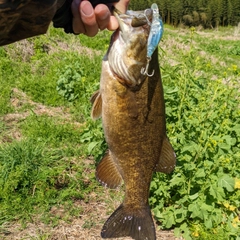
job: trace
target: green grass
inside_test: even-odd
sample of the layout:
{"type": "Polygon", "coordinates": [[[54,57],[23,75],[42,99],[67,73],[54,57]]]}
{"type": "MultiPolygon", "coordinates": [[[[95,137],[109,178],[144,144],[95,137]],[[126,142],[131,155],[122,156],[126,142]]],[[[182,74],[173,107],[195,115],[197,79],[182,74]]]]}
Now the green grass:
{"type": "MultiPolygon", "coordinates": [[[[101,69],[101,60],[108,46],[110,33],[104,31],[91,40],[85,36],[66,35],[61,31],[51,27],[46,35],[41,36],[0,48],[0,120],[0,213],[0,225],[19,221],[24,225],[36,218],[53,226],[58,224],[59,217],[53,215],[50,211],[52,207],[63,207],[67,213],[63,220],[69,221],[72,216],[78,215],[81,209],[73,205],[79,199],[87,201],[89,193],[100,191],[92,172],[86,181],[86,168],[95,168],[94,164],[86,167],[85,158],[92,154],[97,162],[105,152],[106,148],[100,121],[93,122],[90,118],[90,96],[98,89],[101,69]],[[28,96],[17,96],[19,103],[10,101],[16,96],[14,87],[28,96]],[[19,114],[15,121],[7,120],[10,113],[19,114]],[[45,114],[40,113],[39,106],[48,110],[45,114]],[[15,139],[14,134],[17,130],[21,138],[15,139]]],[[[150,202],[156,219],[161,229],[175,229],[175,235],[183,235],[185,239],[239,239],[239,217],[240,135],[240,110],[239,97],[240,75],[240,58],[238,46],[239,39],[232,38],[234,29],[230,28],[214,31],[196,32],[194,28],[181,30],[166,27],[159,56],[165,93],[168,135],[177,155],[178,163],[176,169],[171,175],[155,174],[151,185],[150,202]]],[[[85,228],[91,227],[91,222],[86,222],[85,228]]]]}

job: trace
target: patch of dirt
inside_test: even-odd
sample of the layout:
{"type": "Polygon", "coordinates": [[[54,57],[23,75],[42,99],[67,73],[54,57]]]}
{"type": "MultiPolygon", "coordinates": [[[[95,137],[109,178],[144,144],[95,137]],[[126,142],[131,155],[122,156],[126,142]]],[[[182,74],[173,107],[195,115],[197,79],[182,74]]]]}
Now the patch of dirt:
{"type": "Polygon", "coordinates": [[[39,116],[44,115],[51,117],[56,117],[60,119],[65,122],[70,122],[79,127],[82,125],[79,122],[73,121],[71,114],[68,113],[68,109],[61,107],[54,107],[46,106],[40,103],[35,102],[30,99],[30,97],[20,90],[13,87],[10,102],[16,112],[7,114],[0,118],[6,125],[7,129],[4,134],[0,137],[0,143],[10,142],[14,139],[16,140],[20,140],[22,136],[21,133],[17,127],[17,123],[25,119],[30,115],[34,113],[39,116]]]}
{"type": "Polygon", "coordinates": [[[34,54],[34,43],[29,41],[30,40],[25,39],[24,40],[18,41],[12,44],[11,44],[10,48],[7,44],[7,46],[4,46],[4,48],[7,48],[8,55],[13,59],[14,59],[17,57],[19,57],[24,62],[28,62],[34,54]]]}
{"type": "Polygon", "coordinates": [[[202,36],[205,36],[206,38],[219,39],[223,40],[238,41],[240,40],[240,36],[239,32],[238,32],[235,30],[236,28],[234,30],[230,32],[230,30],[227,35],[225,32],[225,34],[221,36],[220,34],[216,34],[217,30],[209,32],[199,31],[197,31],[197,35],[198,34],[202,36]]]}
{"type": "MultiPolygon", "coordinates": [[[[16,112],[20,109],[24,107],[26,105],[37,115],[45,115],[43,114],[53,117],[60,117],[64,119],[71,119],[71,115],[67,113],[66,112],[62,107],[53,107],[42,105],[44,104],[37,103],[31,100],[25,93],[20,90],[16,88],[12,89],[11,99],[11,103],[14,108],[15,108],[16,112]]],[[[9,114],[5,115],[5,119],[10,119],[17,116],[24,119],[25,118],[30,114],[30,110],[26,110],[26,111],[22,113],[18,113],[18,115],[14,115],[9,114]]]]}
{"type": "MultiPolygon", "coordinates": [[[[110,213],[107,213],[109,206],[105,201],[98,201],[92,199],[87,203],[80,201],[75,203],[76,205],[80,205],[83,210],[78,217],[74,217],[69,224],[68,222],[62,221],[55,227],[51,227],[42,223],[36,222],[27,224],[26,228],[23,230],[19,224],[14,224],[14,226],[6,226],[5,234],[3,234],[1,239],[6,240],[18,240],[22,239],[27,240],[33,239],[56,240],[98,240],[102,239],[100,236],[101,229],[105,220],[109,217],[110,213]]],[[[157,240],[174,240],[181,239],[174,237],[173,231],[163,231],[157,230],[157,240]]],[[[52,213],[58,216],[64,216],[64,210],[52,208],[52,213]]],[[[109,199],[109,193],[108,189],[104,189],[104,196],[109,199]]],[[[127,237],[123,238],[113,238],[119,240],[131,240],[132,238],[127,237]]],[[[111,203],[117,207],[120,203],[120,202],[111,203]]],[[[1,232],[0,235],[1,238],[1,232]]]]}
{"type": "Polygon", "coordinates": [[[75,43],[73,44],[68,44],[64,42],[58,42],[57,45],[57,47],[49,46],[49,50],[48,53],[51,54],[52,54],[59,51],[60,50],[68,51],[70,50],[79,53],[81,55],[86,55],[90,57],[91,58],[93,58],[94,55],[98,55],[96,56],[102,55],[102,51],[94,50],[90,48],[83,46],[80,45],[75,43]]]}
{"type": "MultiPolygon", "coordinates": [[[[73,38],[72,43],[70,39],[69,38],[69,43],[64,42],[60,41],[55,41],[53,38],[51,44],[47,43],[38,47],[42,47],[42,51],[43,51],[51,55],[52,54],[61,51],[70,51],[70,50],[80,54],[81,55],[86,55],[90,57],[90,58],[94,56],[95,55],[102,55],[102,51],[94,50],[90,48],[81,45],[81,43],[75,38],[73,38]]],[[[28,39],[25,39],[11,44],[12,47],[6,46],[3,47],[8,49],[7,50],[8,54],[13,60],[17,57],[19,57],[23,62],[27,62],[31,60],[31,58],[35,53],[35,49],[34,42],[28,39]]]]}

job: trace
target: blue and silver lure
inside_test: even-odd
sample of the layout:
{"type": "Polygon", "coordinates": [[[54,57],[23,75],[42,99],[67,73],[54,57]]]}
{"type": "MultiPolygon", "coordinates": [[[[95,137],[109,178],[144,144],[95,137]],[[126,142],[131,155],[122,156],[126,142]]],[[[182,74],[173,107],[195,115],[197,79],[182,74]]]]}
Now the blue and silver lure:
{"type": "Polygon", "coordinates": [[[160,17],[159,10],[157,4],[153,3],[151,7],[152,13],[152,22],[150,22],[146,15],[145,13],[145,15],[148,23],[151,27],[150,29],[150,33],[148,38],[147,49],[147,63],[146,68],[142,68],[141,70],[141,74],[149,76],[153,76],[154,74],[154,70],[150,75],[148,72],[149,63],[151,60],[152,55],[155,50],[157,47],[162,37],[163,33],[163,23],[161,18],[160,17]]]}

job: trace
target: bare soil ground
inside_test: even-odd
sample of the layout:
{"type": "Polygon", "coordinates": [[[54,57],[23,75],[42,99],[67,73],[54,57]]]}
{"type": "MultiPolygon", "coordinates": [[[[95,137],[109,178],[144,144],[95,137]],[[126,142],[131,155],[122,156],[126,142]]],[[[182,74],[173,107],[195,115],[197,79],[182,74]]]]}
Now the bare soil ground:
{"type": "MultiPolygon", "coordinates": [[[[81,201],[74,204],[80,204],[84,211],[77,218],[73,218],[70,223],[62,221],[55,227],[51,227],[40,222],[29,223],[26,228],[22,229],[22,227],[18,224],[13,225],[6,227],[7,231],[3,234],[1,239],[6,240],[18,240],[22,239],[26,240],[35,239],[60,240],[101,240],[100,234],[103,223],[109,215],[107,211],[109,207],[105,201],[100,202],[99,199],[93,199],[87,203],[81,201]]],[[[172,231],[163,231],[157,230],[157,240],[176,240],[172,231]]],[[[58,215],[63,214],[64,211],[61,211],[61,209],[51,209],[58,215]]],[[[106,198],[109,198],[109,193],[105,188],[104,192],[106,198]]],[[[131,240],[131,238],[118,238],[115,240],[131,240]]]]}

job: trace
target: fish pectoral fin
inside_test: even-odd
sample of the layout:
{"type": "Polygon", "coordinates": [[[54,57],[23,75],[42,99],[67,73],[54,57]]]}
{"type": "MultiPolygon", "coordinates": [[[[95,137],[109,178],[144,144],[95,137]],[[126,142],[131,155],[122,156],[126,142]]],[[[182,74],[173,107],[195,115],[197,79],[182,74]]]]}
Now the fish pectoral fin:
{"type": "Polygon", "coordinates": [[[161,148],[160,158],[158,163],[156,167],[156,172],[171,173],[174,169],[176,165],[176,155],[172,146],[169,141],[167,137],[165,137],[162,144],[162,150],[161,148]]]}
{"type": "Polygon", "coordinates": [[[99,182],[104,186],[111,188],[115,188],[119,186],[122,182],[122,177],[120,173],[116,164],[112,158],[111,153],[109,150],[107,153],[99,163],[96,170],[96,177],[99,182]]]}
{"type": "Polygon", "coordinates": [[[140,209],[134,210],[130,207],[125,207],[122,203],[116,210],[108,219],[104,225],[101,232],[101,238],[114,238],[125,237],[129,236],[136,240],[146,240],[144,239],[152,240],[156,240],[156,236],[155,229],[149,206],[146,206],[140,209]]]}
{"type": "Polygon", "coordinates": [[[101,117],[102,113],[102,98],[99,90],[97,91],[92,95],[90,100],[93,105],[92,108],[91,114],[91,118],[94,120],[96,120],[101,117]]]}

